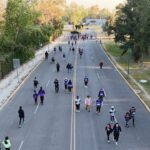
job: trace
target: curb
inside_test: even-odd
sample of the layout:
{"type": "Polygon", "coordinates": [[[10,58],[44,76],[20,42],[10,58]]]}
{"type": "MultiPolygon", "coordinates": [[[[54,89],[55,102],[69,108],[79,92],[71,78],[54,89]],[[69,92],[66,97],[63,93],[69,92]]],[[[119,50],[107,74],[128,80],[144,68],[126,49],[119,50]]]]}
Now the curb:
{"type": "MultiPolygon", "coordinates": [[[[104,43],[100,43],[100,47],[104,50],[103,51],[110,61],[117,71],[121,76],[127,84],[129,87],[138,98],[145,107],[147,110],[148,111],[150,112],[150,108],[149,108],[141,97],[136,93],[134,89],[131,85],[125,78],[122,74],[118,69],[118,67],[117,68],[115,64],[116,64],[120,67],[119,68],[121,68],[119,64],[114,60],[113,59],[112,61],[112,57],[109,53],[109,55],[105,52],[107,51],[103,44],[104,43]],[[113,61],[114,61],[116,62],[114,63],[113,61]]],[[[130,76],[128,77],[132,80],[130,76]]]]}

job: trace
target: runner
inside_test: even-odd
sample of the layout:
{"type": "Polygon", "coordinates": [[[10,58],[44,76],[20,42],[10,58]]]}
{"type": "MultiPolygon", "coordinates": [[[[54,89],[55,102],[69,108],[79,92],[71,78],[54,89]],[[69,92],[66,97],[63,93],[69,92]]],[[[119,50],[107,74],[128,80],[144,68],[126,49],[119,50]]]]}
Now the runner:
{"type": "Polygon", "coordinates": [[[101,88],[98,94],[98,97],[103,99],[106,95],[104,88],[101,88]]]}
{"type": "Polygon", "coordinates": [[[100,69],[102,69],[104,63],[102,61],[99,63],[100,69]]]}
{"type": "Polygon", "coordinates": [[[60,65],[57,61],[56,68],[57,72],[61,71],[60,70],[60,65]]]}
{"type": "Polygon", "coordinates": [[[112,126],[111,128],[111,124],[107,124],[105,128],[106,133],[107,137],[107,141],[109,144],[110,140],[110,135],[113,131],[112,126]]]}
{"type": "Polygon", "coordinates": [[[76,112],[80,112],[80,104],[81,100],[78,95],[75,100],[76,110],[76,112]]]}
{"type": "Polygon", "coordinates": [[[111,123],[115,123],[115,110],[114,106],[111,106],[111,109],[109,110],[111,123]]]}
{"type": "Polygon", "coordinates": [[[92,101],[90,96],[87,96],[85,99],[85,108],[89,113],[91,109],[91,107],[92,101]]]}
{"type": "Polygon", "coordinates": [[[98,98],[96,101],[96,113],[99,114],[100,114],[100,112],[103,101],[102,99],[98,98]]]}
{"type": "Polygon", "coordinates": [[[129,128],[129,124],[128,123],[130,119],[130,113],[128,112],[126,112],[125,116],[124,116],[126,124],[125,123],[125,127],[129,128]]]}
{"type": "Polygon", "coordinates": [[[38,94],[40,97],[41,104],[43,105],[44,101],[45,92],[41,86],[40,89],[38,92],[38,94]]]}
{"type": "Polygon", "coordinates": [[[73,85],[71,80],[69,80],[68,83],[68,85],[67,85],[69,93],[71,93],[73,88],[73,85]]]}
{"type": "Polygon", "coordinates": [[[6,136],[2,143],[5,149],[6,150],[10,150],[11,146],[11,144],[10,140],[8,136],[6,136]]]}
{"type": "Polygon", "coordinates": [[[55,92],[58,93],[59,91],[59,83],[58,79],[55,79],[54,82],[55,88],[55,92]]]}
{"type": "Polygon", "coordinates": [[[88,82],[88,77],[86,75],[84,78],[84,82],[85,88],[87,88],[88,82]]]}
{"type": "Polygon", "coordinates": [[[34,91],[33,98],[36,105],[37,103],[38,95],[35,89],[34,91]]]}
{"type": "Polygon", "coordinates": [[[39,83],[37,79],[37,77],[35,77],[33,81],[34,89],[37,89],[37,87],[39,83]]]}
{"type": "Polygon", "coordinates": [[[71,73],[71,71],[73,67],[71,63],[68,63],[66,67],[68,71],[68,73],[71,73]]]}
{"type": "Polygon", "coordinates": [[[45,60],[46,58],[47,60],[49,55],[47,51],[45,53],[45,60]]]}
{"type": "Polygon", "coordinates": [[[68,79],[66,77],[64,80],[64,86],[66,91],[68,88],[67,84],[68,86],[68,79]]]}
{"type": "Polygon", "coordinates": [[[25,118],[24,109],[23,111],[22,106],[20,106],[18,111],[19,119],[19,128],[21,128],[21,124],[24,123],[24,116],[25,118]]]}
{"type": "Polygon", "coordinates": [[[113,127],[113,131],[114,139],[117,146],[118,144],[119,137],[121,130],[121,128],[117,122],[113,127]]]}

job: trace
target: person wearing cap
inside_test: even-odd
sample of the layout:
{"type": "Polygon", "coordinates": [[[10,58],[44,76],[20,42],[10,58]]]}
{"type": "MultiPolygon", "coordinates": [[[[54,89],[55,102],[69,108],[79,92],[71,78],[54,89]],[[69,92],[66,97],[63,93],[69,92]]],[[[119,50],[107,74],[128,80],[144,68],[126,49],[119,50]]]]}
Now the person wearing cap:
{"type": "Polygon", "coordinates": [[[111,123],[114,123],[115,121],[115,110],[114,106],[111,106],[110,111],[109,109],[111,123]]]}
{"type": "Polygon", "coordinates": [[[116,123],[113,127],[113,131],[114,139],[117,146],[118,144],[119,136],[121,131],[121,127],[120,127],[119,123],[116,123]]]}
{"type": "Polygon", "coordinates": [[[10,150],[11,146],[11,144],[10,140],[8,136],[6,136],[2,143],[5,149],[6,150],[10,150]]]}

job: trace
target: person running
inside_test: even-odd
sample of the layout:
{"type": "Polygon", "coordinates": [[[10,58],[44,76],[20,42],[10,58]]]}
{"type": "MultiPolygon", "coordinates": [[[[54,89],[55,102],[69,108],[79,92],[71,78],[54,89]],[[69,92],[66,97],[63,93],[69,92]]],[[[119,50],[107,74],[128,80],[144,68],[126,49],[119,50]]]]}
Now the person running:
{"type": "Polygon", "coordinates": [[[86,75],[84,78],[84,82],[85,88],[87,88],[88,82],[88,77],[86,75]]]}
{"type": "Polygon", "coordinates": [[[57,61],[56,65],[56,69],[58,73],[60,70],[60,65],[57,61]]]}
{"type": "Polygon", "coordinates": [[[58,79],[55,79],[54,82],[55,88],[55,92],[58,93],[59,91],[59,83],[58,79]]]}
{"type": "Polygon", "coordinates": [[[41,86],[40,89],[38,92],[38,94],[40,97],[41,104],[43,105],[44,101],[45,92],[43,88],[41,86]]]}
{"type": "Polygon", "coordinates": [[[99,63],[100,69],[102,69],[104,63],[102,61],[99,63]]]}
{"type": "Polygon", "coordinates": [[[67,85],[69,93],[71,93],[73,88],[73,85],[71,80],[69,80],[67,85]]]}
{"type": "Polygon", "coordinates": [[[21,128],[21,124],[24,123],[24,116],[25,118],[24,109],[23,111],[22,106],[20,106],[18,111],[19,119],[19,128],[21,128]]]}
{"type": "Polygon", "coordinates": [[[73,67],[71,63],[68,63],[66,67],[68,71],[68,73],[71,73],[71,71],[73,67]]]}
{"type": "Polygon", "coordinates": [[[129,128],[129,124],[128,123],[130,119],[130,113],[128,112],[126,112],[125,116],[124,116],[126,124],[125,123],[125,127],[129,128]]]}
{"type": "Polygon", "coordinates": [[[135,126],[135,116],[136,108],[133,106],[132,106],[129,111],[132,121],[132,125],[135,126]]]}
{"type": "Polygon", "coordinates": [[[85,99],[85,109],[89,112],[90,112],[92,103],[91,97],[89,96],[88,95],[85,99]]]}
{"type": "Polygon", "coordinates": [[[80,112],[80,104],[81,100],[78,95],[75,100],[76,112],[80,112]]]}
{"type": "Polygon", "coordinates": [[[66,91],[68,88],[68,79],[66,77],[64,80],[64,85],[66,91]]]}
{"type": "Polygon", "coordinates": [[[105,128],[106,133],[107,137],[107,141],[109,144],[110,140],[110,135],[113,131],[112,126],[111,128],[111,124],[107,124],[105,128]]]}
{"type": "Polygon", "coordinates": [[[118,145],[119,136],[121,131],[121,128],[119,124],[117,122],[113,127],[113,134],[116,145],[118,145]]]}
{"type": "Polygon", "coordinates": [[[37,79],[37,77],[35,77],[33,81],[34,89],[37,89],[37,87],[39,83],[37,79]]]}
{"type": "Polygon", "coordinates": [[[96,113],[99,114],[100,112],[103,101],[102,99],[98,98],[96,101],[96,113]]]}
{"type": "Polygon", "coordinates": [[[49,55],[47,51],[45,53],[45,60],[46,58],[47,60],[49,55]]]}
{"type": "Polygon", "coordinates": [[[98,97],[103,99],[106,95],[104,88],[101,88],[98,94],[98,97]]]}
{"type": "Polygon", "coordinates": [[[114,106],[111,106],[110,111],[109,109],[111,123],[114,123],[115,121],[115,110],[114,106]]]}
{"type": "Polygon", "coordinates": [[[33,97],[35,104],[37,104],[38,94],[35,89],[34,92],[33,97]]]}
{"type": "Polygon", "coordinates": [[[8,136],[6,136],[2,143],[5,149],[6,150],[10,150],[11,146],[11,144],[10,140],[8,136]]]}

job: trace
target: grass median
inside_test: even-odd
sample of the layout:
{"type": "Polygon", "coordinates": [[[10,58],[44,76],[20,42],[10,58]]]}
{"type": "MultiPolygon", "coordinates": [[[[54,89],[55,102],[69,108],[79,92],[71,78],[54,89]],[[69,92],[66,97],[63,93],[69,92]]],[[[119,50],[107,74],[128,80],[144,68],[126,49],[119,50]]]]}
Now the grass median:
{"type": "Polygon", "coordinates": [[[142,99],[146,105],[150,108],[150,101],[149,97],[150,93],[150,57],[146,57],[144,60],[144,62],[139,64],[134,62],[131,56],[131,53],[129,52],[128,51],[125,55],[121,56],[122,51],[119,46],[119,45],[112,41],[103,41],[103,45],[107,54],[111,57],[112,60],[118,64],[119,64],[120,67],[118,68],[121,72],[122,74],[130,84],[133,88],[138,94],[142,99]],[[142,83],[139,81],[144,80],[148,81],[146,83],[142,83]],[[143,92],[140,87],[141,87],[147,92],[143,92]],[[133,78],[134,80],[131,79],[133,78]]]}

